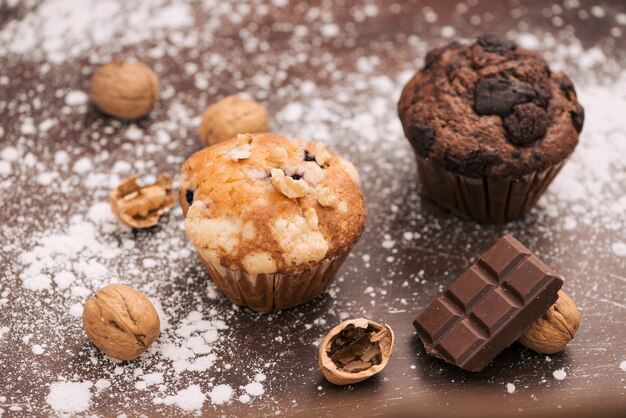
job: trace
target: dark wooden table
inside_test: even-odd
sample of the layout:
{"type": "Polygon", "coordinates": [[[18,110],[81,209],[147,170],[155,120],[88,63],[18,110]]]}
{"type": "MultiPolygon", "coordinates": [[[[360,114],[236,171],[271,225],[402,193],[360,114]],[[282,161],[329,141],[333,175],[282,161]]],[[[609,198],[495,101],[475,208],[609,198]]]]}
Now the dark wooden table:
{"type": "MultiPolygon", "coordinates": [[[[626,13],[623,0],[547,4],[542,1],[377,1],[375,10],[350,1],[295,2],[282,8],[269,4],[268,14],[257,13],[257,5],[239,21],[224,14],[219,25],[212,26],[214,10],[193,1],[194,25],[159,33],[136,44],[102,42],[59,63],[46,64],[47,58],[28,53],[0,55],[0,74],[11,81],[0,87],[0,148],[16,146],[21,153],[10,174],[1,179],[0,229],[0,292],[5,300],[0,306],[0,325],[9,329],[0,341],[0,406],[7,416],[52,413],[45,401],[50,385],[60,377],[70,380],[112,380],[112,386],[98,395],[94,390],[88,413],[109,416],[124,412],[129,415],[176,416],[186,413],[175,407],[154,404],[153,398],[198,383],[206,393],[213,384],[245,385],[257,370],[266,374],[265,393],[247,404],[236,401],[217,407],[207,400],[201,412],[210,415],[286,415],[351,416],[382,414],[405,408],[415,415],[464,415],[475,408],[485,415],[559,414],[570,417],[574,408],[609,408],[612,413],[626,412],[626,371],[619,367],[626,358],[626,259],[610,252],[610,244],[625,240],[626,214],[615,217],[616,228],[600,226],[604,202],[590,202],[598,217],[576,211],[550,192],[526,218],[503,225],[485,225],[456,218],[420,197],[416,169],[409,145],[402,136],[394,107],[404,80],[421,65],[426,49],[445,41],[447,36],[471,37],[489,30],[516,38],[519,33],[534,33],[540,41],[547,35],[566,43],[579,39],[584,48],[599,47],[613,64],[592,69],[610,79],[626,69],[624,36],[614,36],[615,16],[626,13]],[[216,311],[229,327],[215,348],[216,364],[206,372],[176,375],[158,351],[134,363],[124,363],[124,376],[114,377],[115,366],[86,341],[78,319],[68,315],[69,305],[86,299],[53,289],[36,292],[23,289],[20,275],[28,266],[19,256],[37,244],[40,236],[66,228],[73,216],[84,217],[91,206],[105,200],[112,183],[108,176],[117,161],[144,161],[133,168],[145,174],[177,173],[182,160],[198,149],[196,118],[208,103],[243,90],[269,107],[272,131],[321,140],[354,162],[360,171],[369,214],[365,233],[341,271],[330,293],[304,306],[265,316],[234,308],[222,297],[212,298],[205,290],[209,278],[192,252],[181,258],[169,257],[174,242],[190,249],[180,225],[183,219],[179,207],[152,230],[132,232],[115,227],[99,232],[107,242],[135,241],[135,247],[107,264],[116,277],[160,300],[172,330],[190,310],[216,311]],[[512,233],[566,278],[565,288],[582,310],[582,325],[575,339],[563,353],[547,357],[513,344],[481,374],[467,373],[426,355],[410,324],[415,315],[504,232],[512,233]],[[115,122],[88,106],[82,111],[65,111],[64,95],[71,90],[88,91],[89,77],[97,65],[113,57],[137,57],[155,67],[164,87],[156,109],[136,126],[144,134],[140,139],[127,135],[130,124],[115,122]],[[317,343],[341,318],[363,316],[389,324],[397,334],[393,358],[383,373],[357,386],[335,387],[325,381],[317,368],[317,343]],[[132,370],[141,367],[145,372],[165,370],[166,392],[135,390],[132,370]],[[59,149],[69,151],[71,164],[86,155],[94,163],[93,171],[81,174],[55,165],[54,156],[59,149]],[[26,162],[28,152],[57,176],[49,186],[34,181],[38,171],[26,162]],[[28,116],[38,123],[49,118],[58,122],[44,134],[29,135],[20,130],[28,116]],[[23,338],[29,334],[47,347],[43,355],[35,355],[23,338]],[[157,127],[167,132],[172,141],[155,144],[157,127]],[[158,269],[141,267],[143,256],[157,258],[158,269]],[[566,215],[578,221],[576,229],[562,227],[566,215]],[[41,107],[19,108],[38,97],[41,107]],[[565,370],[565,380],[554,379],[554,370],[565,370]],[[590,8],[598,3],[604,12],[595,17],[590,8]],[[507,393],[506,383],[515,384],[515,393],[507,393]],[[170,33],[188,35],[188,43],[170,33]],[[152,53],[161,47],[162,57],[152,53]]],[[[36,6],[11,8],[4,2],[0,7],[0,31],[38,10],[36,6]]],[[[579,86],[589,78],[571,58],[560,60],[579,86]]],[[[619,199],[626,191],[626,184],[611,188],[610,196],[619,199]]],[[[90,292],[109,279],[83,280],[90,292]]]]}

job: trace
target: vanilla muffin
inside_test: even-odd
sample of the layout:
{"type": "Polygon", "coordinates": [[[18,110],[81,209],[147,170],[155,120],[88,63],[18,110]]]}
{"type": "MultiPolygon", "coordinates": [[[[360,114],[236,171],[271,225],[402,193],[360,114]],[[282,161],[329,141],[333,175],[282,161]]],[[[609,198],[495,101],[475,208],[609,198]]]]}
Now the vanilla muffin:
{"type": "Polygon", "coordinates": [[[241,135],[206,148],[192,155],[182,166],[179,197],[185,216],[185,230],[216,285],[233,302],[259,312],[289,308],[306,302],[321,294],[328,286],[362,232],[365,224],[365,209],[357,172],[352,164],[331,152],[323,144],[291,139],[279,135],[262,133],[241,135]]]}

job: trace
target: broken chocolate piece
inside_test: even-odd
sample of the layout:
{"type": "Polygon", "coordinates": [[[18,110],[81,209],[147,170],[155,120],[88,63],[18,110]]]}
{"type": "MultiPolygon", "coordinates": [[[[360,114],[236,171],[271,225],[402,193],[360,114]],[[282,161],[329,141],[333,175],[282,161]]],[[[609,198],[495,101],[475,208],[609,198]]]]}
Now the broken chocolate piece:
{"type": "Polygon", "coordinates": [[[514,107],[511,114],[503,118],[503,124],[507,134],[508,141],[515,145],[522,146],[528,145],[544,137],[550,124],[550,118],[544,109],[532,103],[524,103],[514,107]]]}
{"type": "Polygon", "coordinates": [[[558,291],[564,282],[514,237],[510,235],[504,235],[474,264],[449,286],[447,290],[419,315],[413,323],[426,350],[430,354],[469,371],[481,371],[503,350],[511,344],[536,320],[547,311],[558,298],[558,291]]]}
{"type": "Polygon", "coordinates": [[[523,82],[513,82],[507,79],[499,77],[490,77],[479,80],[476,84],[475,91],[475,101],[474,106],[475,112],[479,115],[498,115],[502,117],[510,114],[513,107],[517,104],[529,102],[536,97],[536,93],[530,84],[523,82]]]}

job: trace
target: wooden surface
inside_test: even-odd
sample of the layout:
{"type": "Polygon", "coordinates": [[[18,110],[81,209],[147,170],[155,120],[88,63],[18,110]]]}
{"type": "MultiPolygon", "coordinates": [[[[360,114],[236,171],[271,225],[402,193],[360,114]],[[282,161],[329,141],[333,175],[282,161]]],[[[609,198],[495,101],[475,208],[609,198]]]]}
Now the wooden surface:
{"type": "MultiPolygon", "coordinates": [[[[252,415],[292,414],[296,415],[349,416],[384,414],[403,407],[416,414],[462,414],[475,407],[493,413],[561,413],[582,405],[611,406],[614,413],[626,409],[626,374],[618,365],[626,359],[625,259],[607,253],[605,244],[624,236],[624,229],[603,230],[599,236],[593,224],[563,231],[559,218],[572,213],[557,202],[558,216],[547,216],[544,203],[523,219],[503,225],[484,225],[458,219],[420,198],[415,165],[409,145],[402,137],[393,105],[399,96],[398,83],[388,92],[364,92],[352,83],[359,56],[379,57],[371,76],[386,75],[395,81],[400,73],[417,70],[425,51],[410,44],[410,34],[433,46],[442,42],[441,29],[450,24],[462,38],[488,31],[502,33],[515,28],[539,30],[567,37],[572,31],[586,47],[600,44],[611,56],[624,56],[624,46],[609,36],[608,18],[626,11],[623,0],[606,2],[606,18],[581,20],[574,9],[561,12],[564,25],[558,29],[546,15],[542,1],[471,1],[467,12],[459,13],[457,2],[442,0],[435,2],[407,2],[398,14],[390,11],[390,2],[380,2],[377,16],[353,23],[347,2],[323,3],[307,1],[274,10],[264,16],[250,16],[240,24],[226,22],[214,32],[214,40],[157,60],[143,54],[142,45],[111,50],[113,56],[135,56],[155,66],[163,82],[178,93],[160,101],[152,115],[138,124],[141,129],[169,119],[168,108],[175,101],[186,105],[196,115],[217,98],[243,90],[260,99],[274,116],[292,101],[311,103],[294,88],[310,78],[318,86],[312,96],[332,100],[339,88],[349,96],[340,103],[354,121],[377,93],[384,99],[387,123],[396,125],[388,139],[385,125],[375,129],[381,145],[350,126],[329,117],[322,124],[331,147],[354,162],[361,171],[368,210],[367,229],[333,285],[331,293],[295,310],[261,316],[245,310],[233,310],[225,299],[204,297],[208,277],[193,254],[156,273],[132,276],[130,283],[160,299],[174,324],[193,307],[216,308],[228,318],[229,331],[218,352],[219,363],[260,364],[267,377],[264,395],[248,404],[235,402],[217,407],[205,402],[204,414],[252,415]],[[413,331],[412,318],[504,232],[512,233],[566,279],[565,288],[582,310],[582,327],[565,352],[547,358],[514,343],[480,374],[468,373],[427,356],[413,331]],[[364,316],[391,325],[396,335],[394,354],[387,368],[375,378],[352,387],[334,387],[326,382],[317,368],[317,343],[342,315],[352,317],[364,316]],[[274,77],[291,52],[290,30],[281,29],[279,22],[302,23],[312,29],[298,45],[310,43],[306,62],[289,66],[284,78],[274,77]],[[210,87],[199,91],[182,70],[189,61],[204,67],[209,54],[222,54],[238,71],[207,71],[210,87]],[[336,39],[319,38],[306,16],[307,2],[329,12],[342,30],[336,39]],[[253,53],[244,51],[235,33],[252,22],[256,23],[256,36],[268,44],[266,51],[253,53]],[[438,15],[437,22],[426,21],[425,5],[438,15]],[[563,368],[568,376],[559,382],[551,373],[563,368]],[[266,87],[257,83],[260,72],[272,80],[266,87]],[[519,2],[527,12],[520,15],[511,12],[519,2]],[[472,25],[470,16],[483,16],[482,24],[472,25]],[[506,383],[514,383],[516,392],[507,394],[506,383]],[[328,71],[327,62],[334,62],[335,71],[328,71]]],[[[1,189],[0,218],[7,250],[0,255],[2,289],[9,289],[8,302],[0,307],[0,326],[7,322],[12,330],[0,343],[1,374],[11,377],[0,383],[1,408],[18,405],[23,409],[6,415],[50,414],[45,402],[49,384],[63,373],[95,381],[111,373],[88,365],[90,357],[103,358],[86,340],[76,319],[67,317],[65,300],[51,293],[22,295],[16,260],[28,237],[85,211],[90,203],[106,199],[107,181],[92,187],[80,182],[59,193],[35,183],[24,170],[9,179],[16,187],[1,189]],[[36,356],[21,341],[20,327],[30,331],[37,323],[37,337],[51,346],[45,356],[36,356]]],[[[0,90],[0,100],[8,101],[45,83],[42,110],[32,110],[33,117],[57,117],[63,122],[49,138],[26,143],[42,162],[51,162],[55,151],[72,148],[72,158],[108,153],[97,165],[104,173],[118,159],[131,159],[137,144],[151,141],[148,136],[135,143],[122,136],[128,124],[115,123],[91,108],[83,115],[62,115],[62,103],[53,93],[58,89],[85,89],[96,64],[85,53],[40,75],[41,61],[0,56],[0,75],[10,75],[12,82],[0,90]],[[112,129],[101,142],[89,140],[91,133],[112,129]]],[[[132,381],[118,380],[104,396],[93,396],[89,413],[107,416],[119,413],[176,416],[185,414],[179,409],[152,403],[153,394],[135,391],[132,381]]],[[[159,155],[141,156],[151,161],[144,171],[177,173],[182,160],[199,148],[194,122],[185,121],[172,137],[173,146],[159,155]]],[[[138,248],[160,257],[154,240],[167,240],[170,234],[182,235],[179,209],[155,230],[132,233],[138,248]]],[[[236,387],[247,382],[246,377],[215,368],[204,373],[186,375],[179,387],[218,377],[236,387]]],[[[6,132],[0,140],[3,146],[19,138],[18,110],[5,108],[0,117],[6,132]]],[[[274,118],[271,129],[291,135],[314,136],[317,131],[309,121],[303,134],[297,121],[274,118]]],[[[1,7],[0,27],[28,12],[1,7]]],[[[116,266],[119,277],[127,277],[129,260],[121,258],[116,266]]],[[[209,11],[198,8],[198,22],[209,11]]],[[[112,238],[130,233],[112,231],[112,238]]]]}

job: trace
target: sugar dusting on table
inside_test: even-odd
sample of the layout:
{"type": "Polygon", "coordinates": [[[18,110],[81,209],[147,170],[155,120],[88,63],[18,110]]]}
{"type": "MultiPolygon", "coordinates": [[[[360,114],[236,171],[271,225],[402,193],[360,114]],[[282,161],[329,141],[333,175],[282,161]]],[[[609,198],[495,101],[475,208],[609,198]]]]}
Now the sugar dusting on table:
{"type": "MultiPolygon", "coordinates": [[[[1,226],[3,268],[7,277],[0,285],[0,361],[6,361],[8,353],[28,349],[38,360],[29,366],[41,372],[32,392],[17,394],[7,382],[0,385],[0,411],[40,411],[48,408],[58,414],[86,413],[102,397],[113,397],[121,412],[136,410],[144,401],[189,412],[232,403],[250,404],[285,387],[285,377],[273,374],[273,364],[284,360],[280,351],[270,358],[254,358],[254,351],[246,351],[230,338],[235,319],[244,314],[253,322],[259,318],[227,303],[210,283],[183,233],[181,208],[174,209],[157,229],[136,233],[118,224],[106,201],[109,190],[132,172],[147,173],[146,182],[158,175],[157,167],[176,173],[186,154],[195,147],[196,127],[207,96],[219,92],[211,82],[243,61],[229,52],[198,54],[195,45],[215,40],[222,18],[236,23],[269,13],[267,5],[234,4],[215,0],[191,4],[181,1],[141,1],[131,7],[124,2],[110,0],[77,2],[47,1],[36,7],[33,1],[21,6],[32,11],[0,27],[0,58],[21,56],[21,60],[39,62],[37,76],[51,84],[35,84],[13,97],[0,97],[0,109],[12,108],[12,120],[0,127],[0,190],[4,197],[0,206],[14,221],[1,226]],[[66,85],[57,67],[67,63],[86,74],[112,56],[126,55],[125,47],[146,43],[142,58],[156,63],[157,72],[172,64],[167,58],[187,60],[182,74],[206,93],[179,91],[177,78],[163,71],[161,102],[151,123],[126,124],[92,117],[85,83],[66,85]],[[109,359],[89,344],[81,329],[82,305],[88,296],[105,284],[122,281],[138,288],[153,301],[161,319],[161,337],[139,360],[129,363],[109,359]],[[46,221],[29,225],[32,203],[47,199],[49,211],[46,221]],[[57,137],[75,137],[75,145],[56,147],[57,137]],[[194,7],[210,10],[209,17],[196,22],[194,7]],[[34,184],[39,194],[25,196],[18,188],[34,184]],[[95,150],[95,156],[83,156],[83,149],[95,150]],[[130,393],[114,391],[118,385],[129,389],[130,393]],[[49,79],[51,73],[61,78],[60,83],[49,79]]],[[[232,84],[273,108],[272,128],[290,135],[320,140],[354,160],[361,173],[367,192],[389,198],[368,205],[368,213],[389,213],[380,226],[380,247],[364,248],[352,255],[363,261],[360,272],[368,269],[372,257],[384,257],[390,268],[379,281],[362,281],[359,292],[371,295],[371,306],[361,307],[341,295],[342,275],[328,293],[333,301],[291,342],[296,327],[275,329],[271,342],[318,345],[328,325],[386,304],[389,315],[403,311],[412,296],[388,301],[385,287],[397,280],[405,287],[427,285],[429,278],[422,268],[410,277],[395,277],[398,247],[414,245],[427,247],[429,237],[443,229],[438,220],[417,218],[400,236],[390,236],[391,224],[406,203],[418,205],[416,196],[400,179],[416,174],[396,115],[395,103],[400,91],[426,52],[428,44],[413,34],[404,38],[414,49],[406,56],[399,56],[393,73],[382,73],[379,56],[360,57],[352,67],[337,67],[331,54],[314,55],[307,46],[312,39],[327,40],[346,36],[327,11],[307,16],[307,25],[294,25],[278,67],[268,66],[263,54],[270,45],[255,34],[256,23],[239,31],[246,51],[255,55],[247,68],[259,68],[258,74],[233,74],[232,84]],[[310,60],[329,83],[319,85],[308,79],[289,85],[280,84],[289,68],[310,60]],[[379,190],[380,175],[396,176],[390,188],[379,190]]],[[[509,35],[527,46],[544,51],[555,69],[562,68],[572,75],[587,116],[581,144],[531,216],[549,234],[566,234],[580,226],[617,231],[626,229],[626,195],[614,200],[626,180],[623,118],[626,111],[626,72],[598,46],[586,49],[574,38],[562,44],[549,34],[512,31],[509,35]],[[615,73],[613,77],[594,77],[595,70],[615,73]]],[[[625,241],[605,242],[596,233],[587,245],[603,246],[623,266],[626,249],[625,241]]],[[[378,7],[368,5],[350,11],[357,23],[378,15],[378,7]]],[[[603,293],[580,286],[571,290],[613,304],[610,287],[603,293]]],[[[454,27],[439,28],[443,39],[455,36],[454,27]]],[[[568,376],[563,368],[551,373],[557,381],[568,376]]],[[[14,82],[0,69],[0,85],[14,82]]],[[[438,18],[431,8],[424,15],[433,24],[438,18]]],[[[516,392],[515,383],[504,384],[508,395],[516,392]]],[[[626,19],[618,14],[616,28],[624,28],[626,19]]],[[[273,6],[282,8],[289,2],[273,0],[273,6]]],[[[521,230],[522,221],[510,224],[510,229],[521,230]]],[[[262,317],[272,322],[277,314],[262,317]]],[[[618,366],[626,372],[626,360],[618,366]]]]}

